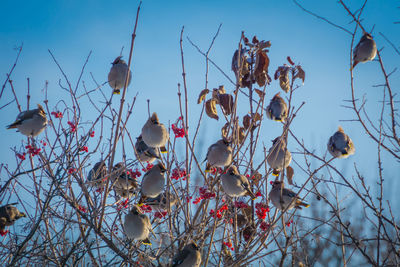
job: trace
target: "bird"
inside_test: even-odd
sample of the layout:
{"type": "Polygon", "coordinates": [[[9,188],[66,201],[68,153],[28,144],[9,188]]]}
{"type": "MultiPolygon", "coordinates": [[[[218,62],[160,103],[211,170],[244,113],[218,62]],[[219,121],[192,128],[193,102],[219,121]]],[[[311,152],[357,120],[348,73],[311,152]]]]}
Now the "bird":
{"type": "Polygon", "coordinates": [[[147,245],[151,245],[151,241],[149,239],[149,235],[152,230],[152,226],[150,220],[146,215],[142,213],[141,209],[135,204],[128,214],[125,215],[124,224],[124,230],[127,237],[138,241],[142,241],[142,243],[147,245]]]}
{"type": "Polygon", "coordinates": [[[300,200],[296,193],[289,189],[284,188],[284,185],[282,181],[277,180],[272,183],[272,188],[269,194],[269,198],[272,203],[277,209],[282,210],[296,208],[301,209],[302,206],[308,208],[310,205],[300,200]]]}
{"type": "Polygon", "coordinates": [[[93,168],[89,171],[88,178],[89,183],[99,189],[103,187],[107,174],[107,168],[104,162],[105,161],[100,161],[96,163],[93,168]]]}
{"type": "Polygon", "coordinates": [[[166,152],[165,145],[169,137],[169,135],[165,127],[162,123],[159,122],[159,119],[156,113],[154,112],[150,118],[149,118],[145,124],[142,129],[141,134],[143,140],[147,146],[156,148],[160,148],[161,152],[166,152]]]}
{"type": "Polygon", "coordinates": [[[288,167],[291,161],[292,157],[290,151],[287,150],[286,143],[284,139],[280,137],[277,137],[272,141],[273,143],[272,147],[269,150],[269,152],[267,156],[267,161],[269,165],[273,170],[273,174],[274,176],[278,176],[281,170],[288,167]]]}
{"type": "MultiPolygon", "coordinates": [[[[112,66],[108,75],[108,82],[110,86],[114,89],[113,93],[116,94],[120,94],[120,88],[124,88],[126,76],[127,76],[128,66],[124,60],[122,60],[122,56],[118,56],[111,64],[112,64],[112,66]]],[[[130,70],[127,85],[128,87],[131,81],[132,73],[130,70]]]]}
{"type": "Polygon", "coordinates": [[[267,106],[266,111],[267,117],[272,120],[283,122],[285,121],[288,115],[287,105],[282,97],[280,97],[280,92],[278,92],[271,100],[269,105],[267,106]]]}
{"type": "Polygon", "coordinates": [[[111,175],[111,179],[113,183],[113,187],[115,192],[120,196],[124,198],[128,198],[132,197],[135,193],[137,188],[138,188],[138,184],[136,180],[131,177],[127,172],[125,165],[121,162],[114,165],[113,170],[111,175]]]}
{"type": "Polygon", "coordinates": [[[172,267],[199,267],[201,263],[201,255],[200,250],[196,243],[193,241],[187,245],[182,249],[184,250],[179,251],[177,255],[173,258],[172,267]]]}
{"type": "Polygon", "coordinates": [[[152,198],[146,198],[145,200],[145,204],[151,206],[152,208],[152,210],[159,211],[167,210],[168,208],[168,202],[170,207],[174,206],[177,202],[177,196],[174,194],[165,192],[160,194],[156,197],[152,198]]]}
{"type": "Polygon", "coordinates": [[[15,122],[7,126],[7,129],[12,129],[17,128],[19,132],[23,134],[23,135],[35,137],[41,133],[46,127],[48,123],[47,119],[46,114],[43,108],[40,104],[37,104],[38,108],[31,110],[27,110],[20,113],[19,114],[16,119],[15,122]]]}
{"type": "Polygon", "coordinates": [[[211,167],[219,167],[223,168],[231,164],[232,160],[232,149],[230,145],[232,143],[225,138],[223,138],[210,146],[207,153],[206,158],[204,161],[208,161],[207,162],[206,172],[210,171],[211,167]]]}
{"type": "Polygon", "coordinates": [[[159,151],[155,148],[153,147],[149,147],[143,140],[142,136],[140,135],[137,139],[136,143],[135,144],[135,152],[138,160],[142,162],[146,162],[151,163],[155,161],[157,159],[161,159],[159,151]]]}
{"type": "Polygon", "coordinates": [[[240,175],[235,165],[231,165],[227,170],[226,173],[221,175],[220,178],[222,182],[222,186],[226,194],[227,194],[231,197],[238,197],[242,196],[246,194],[249,194],[252,199],[255,199],[256,197],[252,191],[248,180],[244,175],[240,175]]]}
{"type": "Polygon", "coordinates": [[[369,33],[365,32],[356,46],[354,50],[353,63],[352,70],[359,62],[365,63],[365,62],[373,60],[376,56],[377,52],[377,49],[376,44],[372,37],[369,33]]]}
{"type": "Polygon", "coordinates": [[[351,155],[355,153],[355,149],[353,141],[350,138],[346,133],[345,135],[343,128],[339,126],[337,131],[334,135],[330,137],[327,146],[328,150],[333,157],[338,158],[346,158],[351,155]]]}
{"type": "Polygon", "coordinates": [[[166,172],[166,168],[164,166],[160,161],[159,163],[155,165],[148,171],[144,174],[141,184],[141,192],[142,198],[139,203],[141,204],[146,198],[154,198],[156,197],[164,191],[165,180],[164,173],[166,172]]]}
{"type": "Polygon", "coordinates": [[[10,226],[14,224],[16,220],[17,220],[23,217],[26,217],[25,213],[19,211],[16,207],[11,204],[7,204],[7,205],[0,207],[0,232],[3,232],[6,226],[10,226]]]}

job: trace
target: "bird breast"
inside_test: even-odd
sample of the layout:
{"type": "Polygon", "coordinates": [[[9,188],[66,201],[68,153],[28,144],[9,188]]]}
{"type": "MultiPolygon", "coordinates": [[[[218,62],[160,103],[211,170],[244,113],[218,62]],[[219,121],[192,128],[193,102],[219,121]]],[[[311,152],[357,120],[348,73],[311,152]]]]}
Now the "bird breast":
{"type": "Polygon", "coordinates": [[[155,172],[151,172],[144,176],[141,186],[141,191],[144,196],[154,198],[158,196],[159,194],[163,192],[164,187],[165,183],[165,179],[163,175],[160,173],[155,172]]]}
{"type": "Polygon", "coordinates": [[[168,138],[168,134],[163,124],[150,124],[146,123],[146,124],[142,129],[142,137],[147,146],[154,147],[160,147],[165,146],[166,143],[168,138]]]}
{"type": "Polygon", "coordinates": [[[246,192],[241,183],[240,179],[238,179],[238,177],[226,174],[225,174],[221,176],[222,186],[226,194],[227,193],[229,196],[234,197],[243,196],[246,192]]]}
{"type": "Polygon", "coordinates": [[[127,236],[136,240],[143,240],[147,238],[149,234],[148,224],[147,226],[145,219],[139,216],[140,215],[135,215],[130,213],[126,215],[124,225],[124,229],[127,236]]]}
{"type": "MultiPolygon", "coordinates": [[[[124,87],[125,83],[125,78],[127,74],[127,70],[128,68],[126,64],[117,64],[113,65],[109,73],[108,78],[109,85],[114,89],[120,89],[124,87]]],[[[131,71],[130,73],[128,82],[128,86],[130,84],[131,80],[131,71]]]]}
{"type": "Polygon", "coordinates": [[[46,118],[36,114],[30,119],[27,119],[23,121],[20,125],[17,125],[18,130],[23,134],[27,136],[33,135],[32,136],[34,137],[40,134],[45,128],[47,124],[47,120],[46,118]]]}

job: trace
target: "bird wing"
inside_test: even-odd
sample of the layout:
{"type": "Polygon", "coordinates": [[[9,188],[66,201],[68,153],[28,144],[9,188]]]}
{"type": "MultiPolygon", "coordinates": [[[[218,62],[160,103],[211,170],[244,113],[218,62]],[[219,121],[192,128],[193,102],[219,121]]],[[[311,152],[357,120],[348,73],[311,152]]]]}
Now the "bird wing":
{"type": "Polygon", "coordinates": [[[188,249],[185,248],[176,255],[173,260],[172,267],[175,267],[183,263],[184,260],[188,257],[189,253],[190,253],[188,249]]]}
{"type": "Polygon", "coordinates": [[[292,198],[296,196],[297,194],[291,190],[289,189],[283,188],[282,195],[285,196],[285,195],[290,197],[292,198]]]}
{"type": "Polygon", "coordinates": [[[206,157],[204,161],[203,162],[207,161],[209,153],[211,153],[209,152],[213,150],[219,145],[215,144],[212,144],[214,145],[211,145],[208,149],[206,157]]]}

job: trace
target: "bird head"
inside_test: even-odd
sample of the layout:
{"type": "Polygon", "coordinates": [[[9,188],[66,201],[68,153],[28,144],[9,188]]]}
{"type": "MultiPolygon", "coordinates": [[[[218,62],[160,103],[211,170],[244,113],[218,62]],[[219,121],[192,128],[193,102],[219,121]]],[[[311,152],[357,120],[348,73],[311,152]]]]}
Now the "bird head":
{"type": "Polygon", "coordinates": [[[197,244],[193,241],[188,245],[191,249],[195,250],[199,250],[199,248],[197,244]]]}
{"type": "Polygon", "coordinates": [[[122,56],[118,56],[111,64],[113,65],[121,63],[124,63],[123,59],[122,61],[122,56]]]}
{"type": "Polygon", "coordinates": [[[41,106],[43,105],[37,104],[39,111],[40,114],[42,115],[46,115],[46,113],[43,107],[41,106]]]}
{"type": "Polygon", "coordinates": [[[166,172],[167,170],[162,162],[157,162],[159,163],[155,166],[159,166],[158,167],[162,173],[166,172]]]}
{"type": "Polygon", "coordinates": [[[237,175],[238,173],[237,167],[234,165],[230,166],[227,170],[227,173],[230,175],[237,175]]]}
{"type": "Polygon", "coordinates": [[[225,137],[218,142],[221,143],[227,146],[230,146],[232,142],[232,140],[228,138],[225,137]]]}
{"type": "Polygon", "coordinates": [[[280,188],[283,184],[283,182],[278,180],[276,180],[272,183],[272,187],[275,188],[280,188]]]}
{"type": "Polygon", "coordinates": [[[140,207],[136,205],[134,205],[131,210],[130,212],[135,215],[142,214],[142,211],[140,207]]]}
{"type": "Polygon", "coordinates": [[[150,121],[154,124],[159,124],[159,120],[158,115],[154,112],[150,118],[150,121]]]}

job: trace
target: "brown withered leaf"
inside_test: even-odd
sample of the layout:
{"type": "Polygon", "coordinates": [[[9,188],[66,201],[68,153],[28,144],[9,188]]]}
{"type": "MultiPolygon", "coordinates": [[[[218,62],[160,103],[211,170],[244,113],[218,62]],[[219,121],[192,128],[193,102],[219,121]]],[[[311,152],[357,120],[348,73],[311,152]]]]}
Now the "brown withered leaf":
{"type": "Polygon", "coordinates": [[[255,35],[252,40],[252,43],[255,44],[259,43],[259,41],[255,35]]]}
{"type": "Polygon", "coordinates": [[[229,122],[227,122],[221,129],[221,137],[226,139],[227,137],[228,128],[229,126],[229,122]]]}
{"type": "Polygon", "coordinates": [[[260,121],[261,119],[261,115],[259,113],[255,113],[254,112],[253,117],[254,122],[260,121]]]}
{"type": "Polygon", "coordinates": [[[279,66],[274,75],[274,79],[276,80],[281,77],[279,76],[286,75],[286,72],[287,74],[290,68],[285,63],[283,66],[279,66]]]}
{"type": "Polygon", "coordinates": [[[243,143],[245,136],[245,131],[244,127],[240,127],[238,131],[238,135],[239,143],[243,143]]]}
{"type": "Polygon", "coordinates": [[[257,84],[261,87],[262,86],[264,86],[267,80],[267,76],[269,64],[269,59],[265,51],[261,50],[258,50],[257,53],[256,58],[255,71],[254,73],[257,84]]]}
{"type": "Polygon", "coordinates": [[[217,89],[219,94],[225,94],[226,92],[226,91],[224,87],[224,85],[220,85],[222,86],[218,86],[220,87],[217,89]]]}
{"type": "Polygon", "coordinates": [[[258,172],[255,172],[251,177],[252,180],[255,185],[258,186],[261,179],[262,179],[262,175],[258,172]]]}
{"type": "Polygon", "coordinates": [[[258,95],[261,99],[265,96],[265,94],[262,90],[258,89],[254,89],[254,90],[258,95]]]}
{"type": "Polygon", "coordinates": [[[294,169],[290,166],[289,165],[286,169],[286,173],[288,182],[290,185],[293,185],[293,183],[294,169]]]}
{"type": "Polygon", "coordinates": [[[304,85],[305,77],[305,73],[303,69],[302,69],[300,65],[297,65],[296,68],[296,73],[294,77],[293,78],[293,79],[300,78],[302,81],[304,85]]]}
{"type": "Polygon", "coordinates": [[[248,114],[244,116],[243,119],[243,123],[244,129],[245,129],[247,130],[250,126],[251,119],[250,114],[249,116],[248,114]]]}
{"type": "Polygon", "coordinates": [[[279,78],[280,85],[281,89],[287,93],[288,91],[289,93],[290,88],[289,73],[287,72],[283,73],[282,73],[279,78]]]}
{"type": "Polygon", "coordinates": [[[262,49],[271,47],[271,42],[269,41],[263,41],[265,40],[259,42],[259,48],[262,49]]]}
{"type": "Polygon", "coordinates": [[[209,89],[205,89],[201,91],[199,95],[197,103],[199,104],[204,101],[207,94],[209,93],[209,89]]]}
{"type": "Polygon", "coordinates": [[[247,219],[247,221],[251,221],[252,217],[252,208],[251,206],[247,206],[249,207],[243,208],[241,209],[243,213],[246,217],[247,219]]]}
{"type": "Polygon", "coordinates": [[[287,59],[290,64],[294,66],[295,64],[294,63],[290,57],[289,55],[287,58],[287,59]]]}
{"type": "Polygon", "coordinates": [[[206,108],[206,114],[211,118],[218,120],[219,118],[217,114],[216,101],[213,99],[211,99],[206,101],[206,105],[205,110],[206,108]]]}
{"type": "Polygon", "coordinates": [[[228,94],[220,94],[218,97],[220,106],[222,107],[224,112],[226,115],[230,115],[232,113],[233,107],[233,102],[234,100],[232,95],[228,94]]]}

